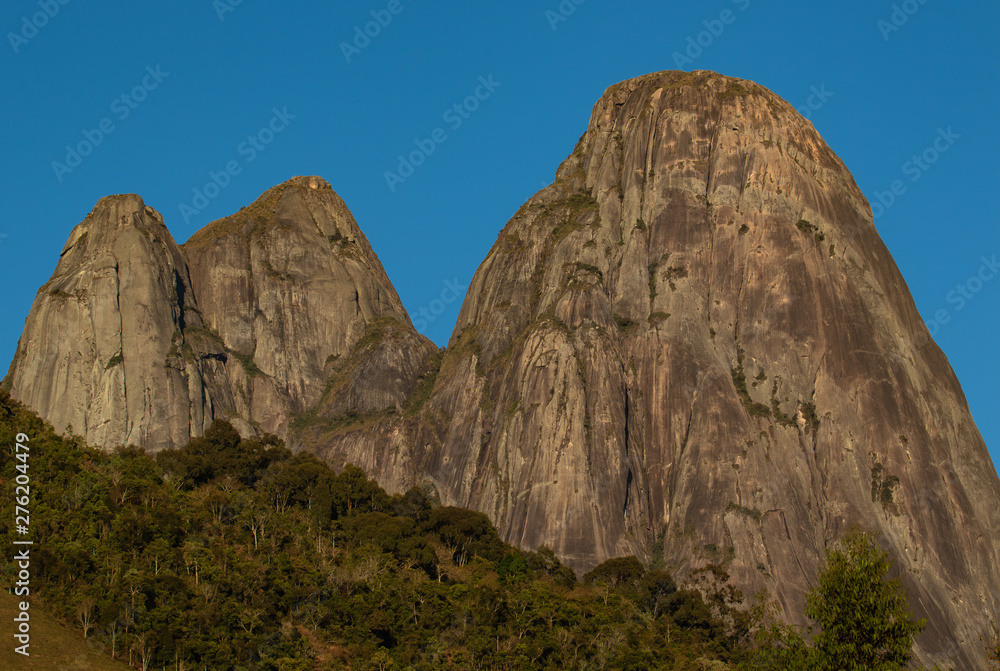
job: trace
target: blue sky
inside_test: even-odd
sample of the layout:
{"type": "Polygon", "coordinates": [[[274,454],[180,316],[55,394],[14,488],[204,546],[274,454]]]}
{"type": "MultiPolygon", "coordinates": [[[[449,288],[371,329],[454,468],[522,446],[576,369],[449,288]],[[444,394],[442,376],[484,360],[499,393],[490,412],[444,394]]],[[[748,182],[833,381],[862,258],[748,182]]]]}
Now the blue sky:
{"type": "MultiPolygon", "coordinates": [[[[318,174],[328,179],[355,214],[414,319],[452,284],[466,285],[509,216],[552,176],[586,127],[591,107],[607,86],[627,78],[663,69],[708,69],[757,81],[805,111],[875,205],[879,230],[960,379],[995,462],[1000,462],[1000,413],[996,412],[1000,366],[1000,280],[979,280],[984,261],[1000,255],[998,220],[987,205],[998,184],[999,5],[925,0],[810,3],[740,0],[674,3],[592,0],[455,4],[402,0],[324,3],[211,0],[165,3],[64,0],[9,0],[0,10],[0,69],[2,158],[0,252],[8,290],[1,296],[0,359],[9,362],[35,292],[49,277],[69,232],[104,194],[135,192],[163,214],[178,243],[209,222],[248,204],[266,189],[296,174],[318,174]],[[398,155],[414,151],[416,139],[435,150],[410,176],[389,186],[384,173],[399,170],[398,155]],[[229,164],[240,170],[213,197],[197,202],[194,193],[229,164]],[[476,91],[482,78],[493,82],[477,109],[460,117],[444,114],[476,91]],[[86,157],[68,157],[66,147],[88,139],[96,145],[86,157]],[[354,40],[369,22],[380,20],[375,37],[354,40]],[[689,61],[676,58],[700,40],[689,61]]],[[[423,330],[436,342],[445,344],[461,303],[455,300],[423,330]]]]}

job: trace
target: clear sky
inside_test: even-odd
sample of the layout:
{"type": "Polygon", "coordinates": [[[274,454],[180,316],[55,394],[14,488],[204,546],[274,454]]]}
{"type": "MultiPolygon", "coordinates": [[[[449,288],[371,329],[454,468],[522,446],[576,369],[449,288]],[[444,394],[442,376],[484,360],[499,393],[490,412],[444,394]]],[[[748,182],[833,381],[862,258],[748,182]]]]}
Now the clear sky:
{"type": "MultiPolygon", "coordinates": [[[[590,0],[436,3],[425,0],[373,0],[321,3],[229,0],[146,3],[103,0],[7,0],[0,9],[1,162],[0,256],[8,290],[1,295],[0,360],[9,363],[33,297],[50,275],[69,232],[104,194],[135,192],[162,213],[177,242],[295,174],[324,176],[350,206],[414,319],[451,284],[466,285],[506,221],[528,197],[548,182],[585,129],[591,108],[606,87],[627,78],[665,69],[708,69],[757,81],[805,111],[876,207],[878,228],[958,375],[995,462],[1000,464],[1000,347],[1000,283],[983,264],[1000,255],[998,217],[989,204],[998,187],[1000,5],[984,2],[853,0],[819,3],[752,0],[661,2],[590,0]],[[415,139],[434,151],[405,179],[387,184],[386,171],[399,171],[398,155],[416,150],[415,139]],[[483,77],[490,93],[466,119],[445,113],[476,91],[483,77]],[[225,185],[196,200],[212,173],[225,185]],[[239,169],[228,181],[219,175],[229,165],[239,169]]],[[[454,301],[422,331],[441,345],[447,341],[461,302],[454,301]]]]}

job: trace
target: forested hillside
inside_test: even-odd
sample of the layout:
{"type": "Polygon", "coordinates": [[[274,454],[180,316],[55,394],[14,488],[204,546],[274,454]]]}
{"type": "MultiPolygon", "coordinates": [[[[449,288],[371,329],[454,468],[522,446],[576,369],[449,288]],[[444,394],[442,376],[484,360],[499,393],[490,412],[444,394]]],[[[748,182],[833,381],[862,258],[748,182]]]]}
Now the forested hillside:
{"type": "MultiPolygon", "coordinates": [[[[35,415],[0,391],[0,469],[4,485],[0,508],[4,520],[13,519],[13,482],[17,474],[30,475],[31,613],[41,608],[74,628],[87,643],[138,669],[260,669],[287,671],[322,669],[631,669],[783,668],[818,660],[795,633],[768,620],[762,600],[751,601],[729,586],[723,565],[708,565],[678,585],[664,566],[645,567],[633,557],[611,559],[584,576],[582,582],[546,548],[526,553],[503,543],[483,513],[439,505],[420,489],[391,497],[353,465],[336,474],[310,454],[293,454],[275,437],[246,441],[226,422],[216,421],[205,436],[153,459],[137,449],[93,450],[77,439],[61,439],[35,415]],[[29,458],[18,458],[13,448],[18,432],[28,436],[29,458]]],[[[4,583],[13,586],[17,567],[7,558],[2,565],[4,583]]],[[[5,523],[0,541],[12,548],[15,528],[5,523]]],[[[32,641],[35,651],[47,644],[36,636],[32,641]]]]}
{"type": "MultiPolygon", "coordinates": [[[[595,570],[584,585],[546,549],[526,554],[503,543],[483,513],[436,505],[418,489],[392,498],[354,466],[336,474],[309,454],[292,455],[277,439],[243,440],[227,422],[216,422],[204,437],[154,460],[134,448],[105,453],[57,436],[34,415],[0,392],[4,520],[12,516],[13,444],[19,431],[30,437],[32,600],[134,667],[156,669],[375,669],[578,668],[698,668],[697,658],[735,660],[747,639],[749,616],[731,611],[724,601],[733,596],[721,590],[707,603],[695,589],[679,589],[666,571],[646,569],[634,559],[613,560],[595,570]]],[[[15,568],[7,559],[3,566],[5,584],[13,584],[15,568]]],[[[10,548],[14,529],[4,524],[2,542],[10,548]]],[[[718,582],[710,569],[699,576],[702,583],[718,582]]]]}

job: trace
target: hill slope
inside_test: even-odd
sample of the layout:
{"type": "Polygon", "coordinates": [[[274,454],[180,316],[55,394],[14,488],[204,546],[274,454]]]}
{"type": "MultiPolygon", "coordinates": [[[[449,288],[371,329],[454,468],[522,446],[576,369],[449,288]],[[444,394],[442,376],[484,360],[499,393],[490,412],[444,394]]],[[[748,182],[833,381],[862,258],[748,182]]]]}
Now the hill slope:
{"type": "MultiPolygon", "coordinates": [[[[31,641],[29,649],[30,655],[26,657],[14,652],[11,645],[5,645],[0,652],[0,668],[10,671],[129,671],[130,667],[87,645],[81,633],[66,628],[35,603],[31,611],[31,641]]],[[[3,590],[0,594],[0,620],[9,624],[18,612],[18,598],[3,590]]]]}

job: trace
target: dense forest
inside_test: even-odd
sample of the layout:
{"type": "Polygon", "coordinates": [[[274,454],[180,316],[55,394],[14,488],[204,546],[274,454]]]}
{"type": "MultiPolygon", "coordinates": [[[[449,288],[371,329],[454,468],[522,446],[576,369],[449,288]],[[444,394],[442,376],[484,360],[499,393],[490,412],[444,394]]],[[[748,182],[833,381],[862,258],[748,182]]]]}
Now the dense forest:
{"type": "MultiPolygon", "coordinates": [[[[750,599],[728,585],[724,566],[710,565],[677,582],[664,567],[646,567],[634,557],[612,559],[579,579],[545,547],[529,553],[505,544],[483,513],[438,504],[431,492],[415,489],[392,497],[352,465],[337,474],[310,454],[293,454],[277,438],[242,439],[229,423],[218,421],[184,448],[151,456],[130,447],[102,453],[76,439],[62,437],[0,390],[0,471],[4,484],[0,506],[4,520],[13,520],[15,475],[30,473],[31,599],[115,657],[139,669],[250,669],[292,671],[332,669],[579,669],[904,668],[918,623],[911,620],[898,582],[884,580],[889,562],[867,535],[856,534],[828,558],[826,574],[810,598],[810,618],[823,626],[812,643],[776,620],[774,607],[761,595],[750,599]],[[843,595],[875,604],[849,625],[877,643],[844,641],[843,595]],[[29,436],[29,457],[19,459],[13,447],[18,432],[29,436]],[[864,648],[857,666],[837,662],[864,648]],[[874,654],[881,666],[864,666],[874,654]]],[[[2,565],[4,582],[13,586],[17,569],[8,558],[2,565]]],[[[8,549],[16,538],[13,524],[4,524],[2,540],[8,549]]]]}

